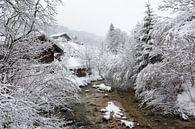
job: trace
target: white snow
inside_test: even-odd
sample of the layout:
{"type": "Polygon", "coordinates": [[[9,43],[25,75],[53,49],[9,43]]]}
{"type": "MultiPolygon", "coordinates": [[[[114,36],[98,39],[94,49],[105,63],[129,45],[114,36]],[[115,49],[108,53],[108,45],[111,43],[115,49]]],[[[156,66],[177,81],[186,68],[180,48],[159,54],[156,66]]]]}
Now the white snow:
{"type": "Polygon", "coordinates": [[[86,86],[92,81],[87,77],[79,77],[72,75],[72,77],[71,75],[69,79],[73,82],[78,86],[86,86]]]}
{"type": "Polygon", "coordinates": [[[111,118],[111,113],[109,112],[105,112],[104,116],[102,117],[106,120],[110,120],[111,118]]]}
{"type": "Polygon", "coordinates": [[[85,92],[89,92],[89,90],[85,90],[85,92]]]}
{"type": "Polygon", "coordinates": [[[93,88],[96,88],[101,91],[111,91],[111,87],[109,86],[104,85],[106,84],[102,84],[98,85],[94,85],[93,88]]]}
{"type": "MultiPolygon", "coordinates": [[[[59,38],[57,39],[53,39],[58,46],[62,49],[63,49],[64,53],[64,57],[62,59],[62,64],[69,70],[74,70],[80,68],[86,68],[86,61],[87,60],[83,59],[83,53],[85,52],[86,48],[86,46],[72,41],[67,41],[62,39],[64,38],[59,38]]],[[[92,70],[92,75],[84,77],[76,77],[78,76],[71,74],[68,78],[78,86],[85,86],[92,82],[90,81],[102,80],[102,79],[97,73],[99,72],[92,70]]],[[[58,36],[63,34],[65,33],[59,33],[61,34],[51,35],[54,36],[58,36]]]]}
{"type": "Polygon", "coordinates": [[[181,113],[181,117],[185,120],[186,120],[190,117],[187,116],[193,116],[194,118],[195,114],[195,87],[189,87],[189,90],[185,89],[183,93],[178,95],[177,102],[176,106],[180,109],[177,110],[181,113]]]}
{"type": "Polygon", "coordinates": [[[55,42],[55,43],[60,49],[64,50],[65,46],[64,42],[55,42]]]}
{"type": "Polygon", "coordinates": [[[60,33],[50,35],[50,37],[56,37],[60,36],[64,34],[68,34],[64,32],[60,33]]]}
{"type": "Polygon", "coordinates": [[[102,112],[106,112],[108,110],[104,109],[99,110],[102,112]]]}
{"type": "Polygon", "coordinates": [[[125,116],[123,116],[122,119],[125,120],[128,118],[125,116]]]}
{"type": "Polygon", "coordinates": [[[67,61],[67,63],[65,64],[67,68],[72,69],[83,68],[86,67],[82,64],[85,64],[82,62],[84,61],[79,58],[75,57],[70,57],[67,61]]]}
{"type": "Polygon", "coordinates": [[[190,118],[188,116],[183,113],[182,112],[181,116],[183,120],[188,120],[190,118]]]}
{"type": "Polygon", "coordinates": [[[4,42],[5,41],[5,37],[4,36],[0,36],[0,44],[4,42]]]}
{"type": "Polygon", "coordinates": [[[92,82],[93,81],[102,80],[102,78],[100,76],[93,73],[92,74],[92,75],[84,77],[78,77],[74,75],[69,76],[69,79],[73,82],[78,86],[86,86],[92,82]]]}
{"type": "Polygon", "coordinates": [[[85,51],[84,47],[85,48],[84,46],[74,42],[70,41],[68,43],[69,47],[70,45],[73,49],[83,52],[85,51]]]}
{"type": "Polygon", "coordinates": [[[107,120],[111,119],[111,114],[113,114],[113,116],[112,117],[115,118],[120,116],[121,112],[120,108],[117,106],[112,102],[108,102],[108,104],[106,108],[105,109],[101,109],[101,112],[104,112],[104,114],[103,118],[106,120],[107,120]]]}
{"type": "Polygon", "coordinates": [[[134,122],[125,120],[121,120],[121,124],[125,125],[126,127],[132,129],[134,126],[134,122]]]}
{"type": "Polygon", "coordinates": [[[119,107],[117,106],[112,102],[108,102],[108,104],[106,108],[107,111],[110,112],[114,113],[114,115],[121,114],[121,111],[119,107]]]}
{"type": "Polygon", "coordinates": [[[100,111],[104,113],[103,119],[105,120],[109,120],[113,118],[120,121],[122,125],[124,125],[128,128],[132,129],[134,127],[135,123],[131,121],[125,120],[128,118],[125,116],[124,115],[119,107],[115,105],[112,101],[111,101],[107,103],[107,107],[100,110],[100,111]]]}

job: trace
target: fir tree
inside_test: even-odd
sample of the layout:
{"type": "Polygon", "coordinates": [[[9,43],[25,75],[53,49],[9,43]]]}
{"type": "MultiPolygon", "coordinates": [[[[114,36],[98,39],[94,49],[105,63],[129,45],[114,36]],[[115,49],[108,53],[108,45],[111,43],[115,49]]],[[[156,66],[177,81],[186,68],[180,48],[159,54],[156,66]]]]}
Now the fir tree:
{"type": "Polygon", "coordinates": [[[150,3],[147,3],[146,7],[147,9],[145,13],[146,15],[143,21],[143,25],[139,29],[137,28],[139,31],[135,33],[140,33],[135,35],[139,35],[140,37],[136,39],[138,43],[136,47],[137,51],[136,55],[137,57],[137,72],[139,72],[143,69],[150,63],[151,63],[150,60],[152,57],[150,57],[150,53],[153,49],[154,46],[152,34],[153,27],[155,23],[155,19],[150,3]]]}
{"type": "Polygon", "coordinates": [[[124,47],[125,43],[128,41],[128,37],[126,33],[121,31],[121,30],[117,28],[115,29],[114,25],[112,23],[109,28],[109,30],[106,36],[107,45],[108,51],[112,52],[115,56],[116,55],[121,52],[124,47]]]}

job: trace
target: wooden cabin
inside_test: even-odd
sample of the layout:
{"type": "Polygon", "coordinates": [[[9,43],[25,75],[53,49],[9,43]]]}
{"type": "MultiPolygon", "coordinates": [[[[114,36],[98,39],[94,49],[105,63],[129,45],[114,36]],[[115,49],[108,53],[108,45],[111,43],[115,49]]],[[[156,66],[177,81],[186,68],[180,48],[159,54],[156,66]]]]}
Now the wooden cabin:
{"type": "Polygon", "coordinates": [[[39,40],[43,42],[49,42],[53,44],[52,47],[44,51],[37,57],[35,58],[38,58],[41,63],[50,63],[54,61],[56,59],[60,61],[61,61],[61,57],[64,53],[63,49],[61,47],[54,43],[50,40],[44,35],[42,35],[38,37],[39,40]]]}

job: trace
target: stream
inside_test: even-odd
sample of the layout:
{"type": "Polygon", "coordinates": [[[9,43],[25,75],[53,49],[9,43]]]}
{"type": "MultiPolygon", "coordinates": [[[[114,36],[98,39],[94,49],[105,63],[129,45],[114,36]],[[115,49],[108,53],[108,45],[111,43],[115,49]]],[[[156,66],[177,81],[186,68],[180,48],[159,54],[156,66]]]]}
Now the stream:
{"type": "Polygon", "coordinates": [[[126,127],[119,122],[117,120],[113,119],[107,121],[103,120],[103,116],[102,112],[99,111],[106,106],[109,101],[111,101],[118,105],[123,111],[126,117],[132,121],[135,122],[139,123],[139,126],[135,127],[135,129],[195,129],[195,120],[184,121],[177,117],[173,116],[164,116],[159,112],[144,108],[144,109],[139,107],[139,103],[134,96],[134,92],[132,91],[115,91],[103,93],[97,92],[97,89],[92,88],[92,85],[97,84],[104,83],[100,81],[97,81],[85,87],[80,88],[82,89],[80,93],[81,98],[81,102],[80,103],[73,106],[74,113],[67,115],[70,117],[67,119],[74,121],[74,126],[71,127],[74,129],[125,129],[126,127]]]}

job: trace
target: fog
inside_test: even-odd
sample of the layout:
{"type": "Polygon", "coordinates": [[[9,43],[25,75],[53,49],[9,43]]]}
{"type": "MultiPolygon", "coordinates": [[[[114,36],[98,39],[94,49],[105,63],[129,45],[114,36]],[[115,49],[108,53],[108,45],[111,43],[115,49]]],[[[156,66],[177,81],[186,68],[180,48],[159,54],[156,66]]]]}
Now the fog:
{"type": "MultiPolygon", "coordinates": [[[[63,0],[64,4],[63,6],[59,6],[58,8],[57,23],[60,25],[66,26],[72,29],[85,31],[94,33],[99,35],[104,36],[107,31],[110,24],[113,23],[116,27],[128,32],[135,26],[137,22],[143,19],[145,10],[146,10],[146,6],[147,0],[93,0],[63,0]]],[[[156,13],[160,13],[156,11],[158,6],[161,2],[161,0],[150,0],[152,7],[156,13]]]]}

